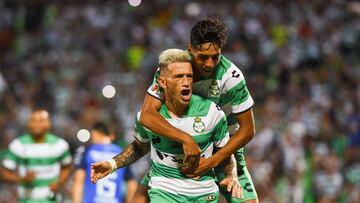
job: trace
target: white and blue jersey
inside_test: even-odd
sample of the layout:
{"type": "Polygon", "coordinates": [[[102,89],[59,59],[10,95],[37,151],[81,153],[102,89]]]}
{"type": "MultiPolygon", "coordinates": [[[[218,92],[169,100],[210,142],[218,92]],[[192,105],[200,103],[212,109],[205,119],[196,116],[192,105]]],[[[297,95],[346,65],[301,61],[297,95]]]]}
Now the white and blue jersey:
{"type": "Polygon", "coordinates": [[[92,163],[104,160],[109,159],[120,153],[122,150],[120,147],[114,144],[93,144],[85,148],[86,147],[81,147],[78,149],[74,160],[76,169],[80,169],[85,170],[86,174],[84,186],[83,191],[83,203],[120,203],[124,202],[124,181],[129,181],[127,180],[133,179],[133,175],[131,171],[128,167],[121,168],[112,174],[100,180],[95,184],[92,183],[90,179],[91,165],[92,163]]]}

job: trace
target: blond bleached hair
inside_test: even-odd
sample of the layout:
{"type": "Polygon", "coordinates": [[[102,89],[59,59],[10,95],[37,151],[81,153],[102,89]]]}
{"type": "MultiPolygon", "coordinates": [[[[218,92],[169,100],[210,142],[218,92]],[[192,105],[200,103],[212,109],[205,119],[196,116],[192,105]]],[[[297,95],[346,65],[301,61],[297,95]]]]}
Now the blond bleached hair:
{"type": "Polygon", "coordinates": [[[166,69],[169,64],[179,62],[189,62],[191,61],[191,57],[189,53],[186,51],[179,49],[168,49],[164,51],[159,55],[159,62],[160,72],[161,72],[165,69],[166,69]]]}

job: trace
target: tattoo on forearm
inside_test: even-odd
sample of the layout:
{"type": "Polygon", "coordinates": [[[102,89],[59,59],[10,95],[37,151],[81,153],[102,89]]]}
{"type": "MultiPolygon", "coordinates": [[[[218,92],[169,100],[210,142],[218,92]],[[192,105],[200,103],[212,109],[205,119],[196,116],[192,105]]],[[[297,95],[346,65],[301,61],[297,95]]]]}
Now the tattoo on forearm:
{"type": "Polygon", "coordinates": [[[228,175],[227,176],[231,175],[232,176],[236,176],[237,174],[237,170],[236,161],[234,155],[231,155],[228,159],[227,158],[225,162],[224,160],[225,168],[224,166],[225,170],[224,172],[228,175]]]}
{"type": "Polygon", "coordinates": [[[113,158],[115,161],[117,165],[117,168],[120,168],[129,165],[133,163],[142,157],[149,152],[150,149],[149,146],[145,145],[141,145],[141,146],[136,143],[136,141],[134,141],[128,145],[121,153],[117,155],[113,158]]]}

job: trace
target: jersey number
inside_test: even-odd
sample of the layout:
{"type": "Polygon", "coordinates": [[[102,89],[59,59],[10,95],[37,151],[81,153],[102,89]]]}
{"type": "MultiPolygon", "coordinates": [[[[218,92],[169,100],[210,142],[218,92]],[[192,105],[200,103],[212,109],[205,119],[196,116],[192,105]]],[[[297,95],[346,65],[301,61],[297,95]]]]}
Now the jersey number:
{"type": "Polygon", "coordinates": [[[96,185],[96,196],[101,197],[106,197],[106,199],[112,199],[116,197],[117,185],[116,181],[117,177],[117,173],[113,173],[106,178],[102,180],[99,181],[96,185]]]}

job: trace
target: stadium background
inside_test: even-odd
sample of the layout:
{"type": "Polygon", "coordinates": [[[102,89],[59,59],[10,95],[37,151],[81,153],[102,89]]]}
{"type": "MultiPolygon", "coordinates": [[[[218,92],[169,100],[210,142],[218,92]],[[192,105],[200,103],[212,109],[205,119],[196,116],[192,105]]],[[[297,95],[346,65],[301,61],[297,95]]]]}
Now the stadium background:
{"type": "MultiPolygon", "coordinates": [[[[256,103],[254,107],[257,135],[246,148],[247,161],[261,202],[330,202],[328,198],[334,198],[334,202],[360,202],[360,20],[360,3],[355,1],[335,0],[276,0],[212,1],[160,0],[144,1],[138,6],[131,6],[128,1],[94,1],[0,0],[0,150],[3,155],[10,140],[24,132],[27,117],[34,106],[46,107],[52,114],[53,132],[63,137],[70,143],[72,150],[81,144],[76,135],[80,129],[89,129],[92,123],[99,119],[105,121],[118,130],[117,142],[123,146],[132,139],[134,116],[139,108],[156,67],[157,55],[166,48],[184,48],[189,39],[189,31],[194,22],[208,16],[217,16],[226,21],[229,28],[229,40],[223,51],[244,73],[250,91],[256,103]],[[116,90],[115,96],[109,99],[102,96],[102,88],[111,84],[116,90]]],[[[0,183],[0,202],[12,202],[14,190],[12,186],[0,183]]],[[[139,178],[143,172],[138,169],[144,167],[135,167],[139,178]]],[[[147,165],[145,160],[138,165],[147,165]]]]}

